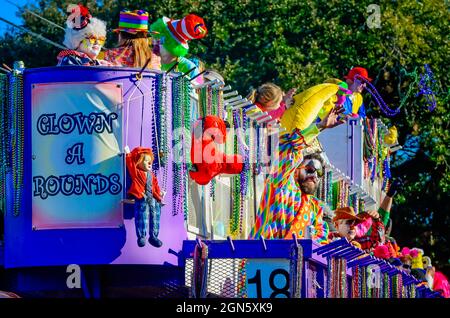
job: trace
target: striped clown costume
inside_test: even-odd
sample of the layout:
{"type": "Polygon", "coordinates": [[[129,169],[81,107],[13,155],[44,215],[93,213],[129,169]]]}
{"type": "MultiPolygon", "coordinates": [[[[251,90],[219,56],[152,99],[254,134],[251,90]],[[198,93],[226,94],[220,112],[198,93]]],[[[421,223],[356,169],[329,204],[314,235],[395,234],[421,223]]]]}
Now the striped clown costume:
{"type": "Polygon", "coordinates": [[[294,232],[298,238],[303,238],[308,237],[307,231],[310,231],[310,238],[323,245],[329,241],[327,239],[329,231],[327,223],[323,221],[324,209],[324,203],[312,195],[302,193],[294,178],[294,172],[299,167],[303,160],[302,150],[320,133],[315,124],[314,124],[301,131],[296,129],[291,133],[280,136],[279,153],[279,160],[272,163],[272,173],[267,177],[260,204],[253,229],[251,230],[250,237],[256,239],[263,237],[267,239],[291,239],[294,232]]]}

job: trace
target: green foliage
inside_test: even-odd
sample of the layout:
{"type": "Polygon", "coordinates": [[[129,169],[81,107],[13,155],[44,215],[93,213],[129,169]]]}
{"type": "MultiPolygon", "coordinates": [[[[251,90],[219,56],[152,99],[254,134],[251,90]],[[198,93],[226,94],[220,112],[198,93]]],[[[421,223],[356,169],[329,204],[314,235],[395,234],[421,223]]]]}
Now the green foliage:
{"type": "MultiPolygon", "coordinates": [[[[179,18],[188,13],[195,13],[205,18],[209,31],[208,36],[200,41],[190,41],[191,52],[222,73],[229,83],[245,95],[250,89],[268,81],[275,82],[286,90],[294,86],[301,90],[321,82],[330,77],[342,78],[351,66],[361,65],[367,68],[377,88],[387,103],[395,107],[403,100],[405,105],[399,115],[392,119],[384,119],[388,125],[395,124],[399,129],[401,145],[409,135],[419,136],[420,148],[410,159],[393,169],[393,175],[403,177],[407,182],[406,188],[396,200],[392,215],[394,222],[394,235],[401,245],[422,246],[441,266],[448,265],[450,225],[450,161],[448,64],[450,15],[448,3],[438,0],[408,1],[410,0],[380,1],[381,24],[379,28],[369,28],[366,22],[373,12],[367,12],[372,0],[234,0],[214,1],[170,0],[153,2],[145,1],[118,1],[87,1],[93,15],[107,21],[110,30],[117,26],[120,8],[149,10],[152,22],[162,16],[179,18]],[[437,100],[438,106],[434,112],[428,112],[423,97],[416,97],[417,88],[413,87],[410,96],[406,95],[414,78],[406,74],[415,71],[422,72],[424,63],[429,64],[438,82],[437,100]]],[[[2,61],[11,65],[14,60],[24,60],[29,68],[56,64],[57,50],[27,35],[12,30],[0,40],[0,54],[2,61]]],[[[28,8],[63,26],[66,6],[73,1],[43,0],[28,8]]],[[[24,26],[53,40],[62,43],[63,31],[50,26],[29,14],[23,13],[24,26]]],[[[383,117],[377,107],[365,96],[370,116],[383,117]]],[[[106,46],[114,47],[116,39],[110,35],[106,46]]]]}

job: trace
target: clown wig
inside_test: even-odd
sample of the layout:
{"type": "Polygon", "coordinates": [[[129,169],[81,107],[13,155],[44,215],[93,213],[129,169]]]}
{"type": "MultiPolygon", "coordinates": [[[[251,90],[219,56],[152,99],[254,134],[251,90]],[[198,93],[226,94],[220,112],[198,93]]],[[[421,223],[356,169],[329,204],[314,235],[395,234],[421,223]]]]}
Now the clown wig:
{"type": "Polygon", "coordinates": [[[106,37],[106,23],[99,19],[95,18],[91,18],[87,26],[80,30],[73,29],[68,25],[65,31],[65,38],[63,43],[68,49],[76,50],[79,46],[83,39],[87,37],[92,35],[98,37],[106,37]]]}

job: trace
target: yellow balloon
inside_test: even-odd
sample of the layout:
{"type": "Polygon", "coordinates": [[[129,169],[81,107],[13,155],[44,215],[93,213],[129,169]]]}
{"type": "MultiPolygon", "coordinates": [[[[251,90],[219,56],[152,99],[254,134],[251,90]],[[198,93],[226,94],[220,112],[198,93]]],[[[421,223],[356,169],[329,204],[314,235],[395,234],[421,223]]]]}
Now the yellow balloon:
{"type": "Polygon", "coordinates": [[[331,110],[337,99],[336,94],[339,88],[338,85],[330,83],[324,83],[312,87],[294,96],[294,103],[290,108],[286,110],[281,118],[281,125],[289,131],[291,131],[297,128],[302,130],[308,127],[317,117],[322,108],[325,108],[331,110]]]}

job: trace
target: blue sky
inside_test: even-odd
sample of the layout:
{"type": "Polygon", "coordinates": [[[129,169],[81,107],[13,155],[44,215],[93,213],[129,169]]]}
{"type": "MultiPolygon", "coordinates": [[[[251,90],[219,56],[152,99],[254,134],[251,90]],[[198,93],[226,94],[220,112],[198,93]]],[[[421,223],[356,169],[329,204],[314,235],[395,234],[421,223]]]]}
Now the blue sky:
{"type": "MultiPolygon", "coordinates": [[[[18,8],[13,5],[5,0],[0,0],[0,17],[1,17],[10,21],[16,24],[21,25],[21,20],[15,14],[19,12],[18,8]]],[[[32,0],[8,0],[16,4],[22,6],[25,4],[35,2],[32,0]]],[[[0,34],[6,31],[7,24],[2,21],[0,21],[0,34]]]]}

